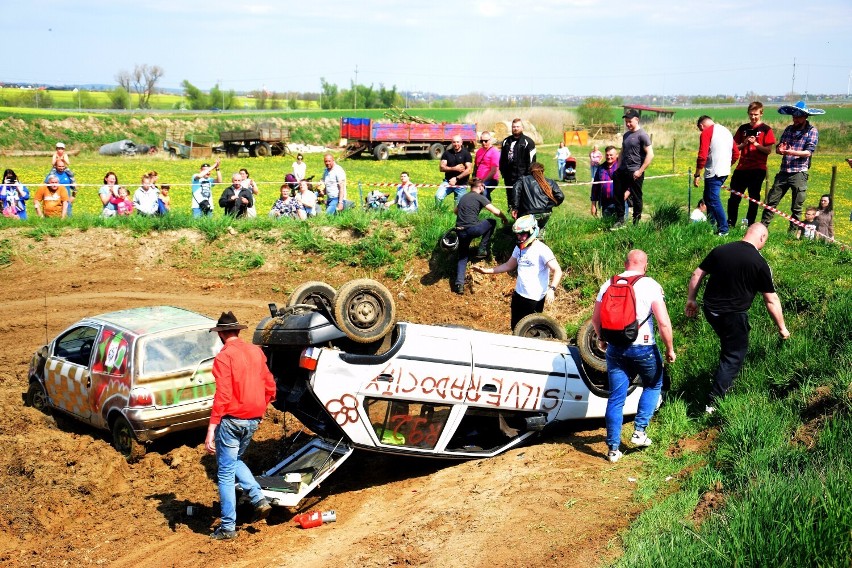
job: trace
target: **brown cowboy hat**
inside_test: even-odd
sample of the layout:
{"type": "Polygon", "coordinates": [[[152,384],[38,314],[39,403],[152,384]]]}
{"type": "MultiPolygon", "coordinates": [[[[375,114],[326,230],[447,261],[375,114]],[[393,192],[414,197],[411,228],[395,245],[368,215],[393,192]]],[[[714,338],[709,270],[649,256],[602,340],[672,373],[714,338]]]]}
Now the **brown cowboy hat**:
{"type": "Polygon", "coordinates": [[[239,323],[232,311],[223,312],[217,321],[217,325],[209,330],[209,332],[229,331],[247,329],[247,326],[239,323]]]}

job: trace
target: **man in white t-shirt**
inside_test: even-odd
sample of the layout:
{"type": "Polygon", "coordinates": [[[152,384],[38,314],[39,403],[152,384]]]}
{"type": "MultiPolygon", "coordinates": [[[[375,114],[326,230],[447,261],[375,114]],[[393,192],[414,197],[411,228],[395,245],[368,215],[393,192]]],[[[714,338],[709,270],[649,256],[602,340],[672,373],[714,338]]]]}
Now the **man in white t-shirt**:
{"type": "Polygon", "coordinates": [[[346,198],[346,175],[343,169],[335,163],[334,157],[330,154],[325,154],[324,159],[325,169],[322,177],[322,181],[325,187],[326,197],[326,214],[333,214],[344,209],[346,198]]]}
{"type": "MultiPolygon", "coordinates": [[[[643,388],[634,422],[634,432],[630,442],[637,447],[647,447],[653,442],[644,433],[658,405],[663,379],[663,364],[654,334],[654,320],[656,320],[666,351],[666,360],[672,364],[676,358],[673,343],[672,327],[664,299],[663,289],[655,280],[645,275],[648,260],[645,251],[634,249],[628,253],[625,263],[625,270],[617,278],[639,277],[633,284],[637,323],[641,322],[636,339],[631,344],[624,347],[606,343],[603,339],[599,339],[599,348],[606,350],[607,371],[610,389],[605,417],[607,432],[608,460],[614,464],[622,455],[620,449],[623,420],[623,408],[631,378],[638,374],[642,380],[643,388]]],[[[601,286],[594,308],[593,323],[597,336],[601,338],[602,301],[605,293],[610,286],[610,279],[601,286]]]]}

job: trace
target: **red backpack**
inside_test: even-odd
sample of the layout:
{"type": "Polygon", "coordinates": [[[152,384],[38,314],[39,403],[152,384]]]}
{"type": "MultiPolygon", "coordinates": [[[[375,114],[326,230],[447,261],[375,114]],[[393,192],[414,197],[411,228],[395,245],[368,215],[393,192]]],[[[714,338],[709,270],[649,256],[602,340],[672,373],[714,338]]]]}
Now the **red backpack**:
{"type": "Polygon", "coordinates": [[[602,296],[600,309],[601,327],[601,338],[608,343],[621,347],[626,347],[632,344],[638,336],[638,329],[651,317],[651,311],[641,323],[637,321],[635,292],[632,286],[645,275],[623,276],[616,275],[611,278],[610,285],[602,296]]]}

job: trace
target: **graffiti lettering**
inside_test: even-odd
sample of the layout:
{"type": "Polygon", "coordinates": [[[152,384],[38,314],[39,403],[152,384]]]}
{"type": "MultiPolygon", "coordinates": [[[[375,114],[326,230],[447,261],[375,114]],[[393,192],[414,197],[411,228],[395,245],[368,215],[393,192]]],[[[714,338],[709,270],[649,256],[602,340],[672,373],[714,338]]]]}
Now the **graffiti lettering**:
{"type": "Polygon", "coordinates": [[[440,431],[440,424],[431,424],[425,417],[413,416],[405,414],[391,416],[390,422],[393,427],[393,435],[395,439],[402,439],[400,431],[404,426],[407,426],[408,435],[406,439],[406,445],[418,446],[432,448],[437,444],[440,431]]]}
{"type": "Polygon", "coordinates": [[[546,388],[541,384],[537,384],[518,379],[509,379],[502,377],[472,376],[466,375],[437,377],[431,376],[419,377],[414,373],[390,362],[380,373],[365,385],[364,390],[367,394],[372,391],[382,396],[391,397],[400,395],[466,402],[470,404],[485,404],[498,408],[511,408],[525,410],[539,410],[551,411],[559,407],[562,391],[558,388],[546,388]]]}
{"type": "Polygon", "coordinates": [[[326,409],[339,426],[343,426],[351,422],[354,423],[358,421],[358,401],[352,394],[345,394],[339,399],[330,400],[326,405],[326,409]]]}

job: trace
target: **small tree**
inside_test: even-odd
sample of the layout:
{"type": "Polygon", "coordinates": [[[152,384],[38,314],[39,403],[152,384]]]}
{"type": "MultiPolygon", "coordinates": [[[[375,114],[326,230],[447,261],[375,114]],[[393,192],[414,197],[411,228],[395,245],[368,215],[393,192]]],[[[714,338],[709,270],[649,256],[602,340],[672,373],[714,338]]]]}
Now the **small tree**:
{"type": "Polygon", "coordinates": [[[587,126],[609,123],[613,122],[612,113],[612,108],[608,100],[601,98],[590,97],[585,99],[583,103],[577,109],[578,115],[582,123],[587,126]]]}
{"type": "Polygon", "coordinates": [[[127,90],[123,86],[119,86],[108,92],[108,96],[110,101],[110,108],[115,109],[130,109],[130,96],[127,90]]]}
{"type": "Polygon", "coordinates": [[[132,72],[124,70],[119,71],[115,77],[117,84],[128,93],[134,92],[138,95],[138,108],[150,108],[150,97],[155,92],[156,84],[164,73],[163,69],[156,65],[150,66],[146,64],[141,65],[137,64],[132,72]]]}
{"type": "Polygon", "coordinates": [[[188,80],[184,80],[181,85],[184,90],[184,95],[187,100],[187,106],[192,110],[201,110],[210,108],[208,97],[197,87],[191,84],[188,80]]]}

